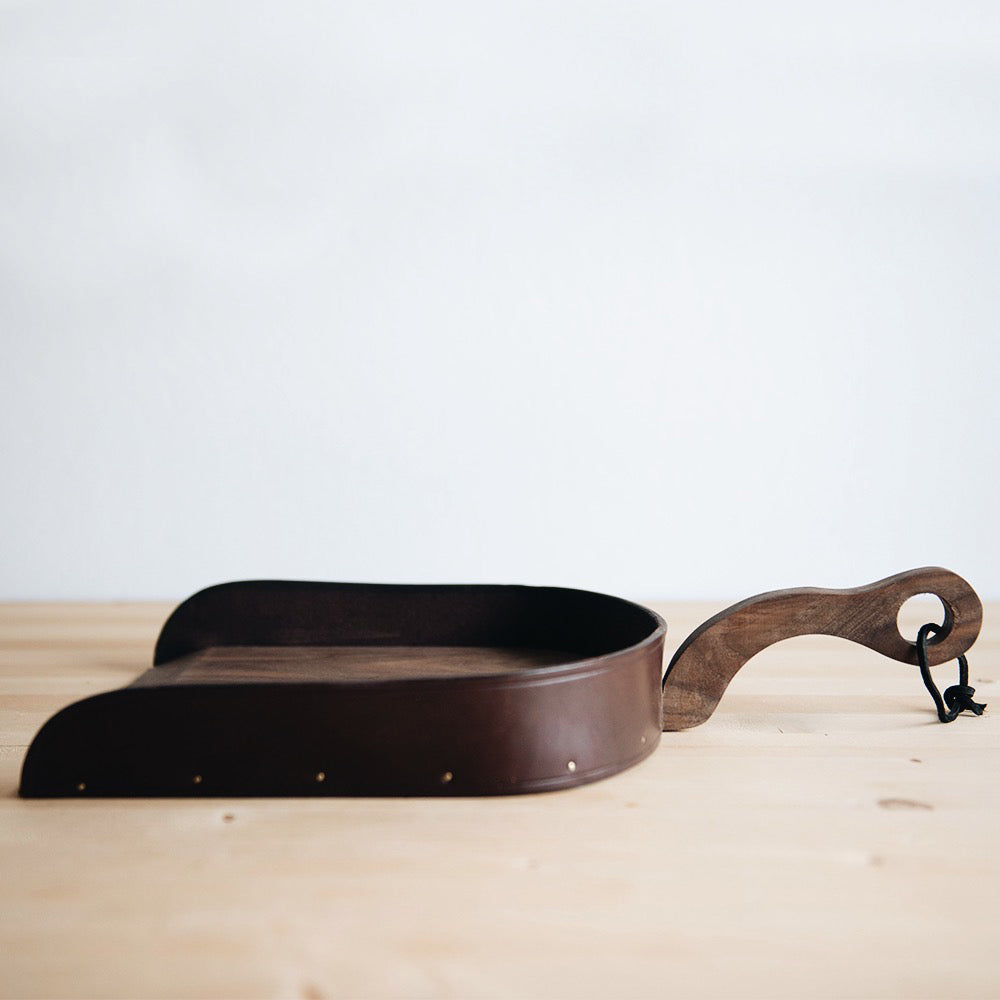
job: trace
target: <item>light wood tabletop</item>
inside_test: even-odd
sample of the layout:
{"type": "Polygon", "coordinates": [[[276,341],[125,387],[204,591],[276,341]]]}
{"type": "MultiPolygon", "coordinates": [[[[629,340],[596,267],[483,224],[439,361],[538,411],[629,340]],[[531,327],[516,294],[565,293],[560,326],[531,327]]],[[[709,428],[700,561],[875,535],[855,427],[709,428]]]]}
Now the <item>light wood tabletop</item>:
{"type": "MultiPolygon", "coordinates": [[[[145,669],[169,606],[149,604],[17,604],[0,606],[0,892],[0,995],[7,997],[840,997],[1000,997],[1000,925],[993,908],[1000,893],[1000,721],[1000,605],[987,606],[984,632],[968,656],[979,701],[996,701],[994,713],[939,725],[917,670],[841,640],[813,637],[784,641],[760,654],[737,676],[712,719],[696,729],[667,734],[650,759],[611,779],[563,792],[481,799],[21,800],[17,796],[20,766],[31,738],[51,713],[82,696],[124,685],[145,669]]],[[[693,627],[725,604],[655,605],[668,621],[668,656],[693,627]]],[[[942,688],[955,681],[953,664],[935,668],[942,688]]]]}

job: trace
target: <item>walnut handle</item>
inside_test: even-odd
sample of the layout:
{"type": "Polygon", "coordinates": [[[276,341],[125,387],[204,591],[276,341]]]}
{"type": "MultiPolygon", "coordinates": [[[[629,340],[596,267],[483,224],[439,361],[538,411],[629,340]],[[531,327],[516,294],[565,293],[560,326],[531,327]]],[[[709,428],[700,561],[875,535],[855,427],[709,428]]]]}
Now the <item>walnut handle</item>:
{"type": "Polygon", "coordinates": [[[929,593],[940,597],[946,612],[941,632],[928,643],[928,663],[933,666],[956,658],[973,644],[982,625],[982,604],[974,589],[960,576],[943,568],[927,567],[904,572],[866,586],[842,590],[805,588],[766,592],[733,605],[699,626],[682,644],[670,662],[662,681],[663,731],[675,731],[696,726],[709,718],[735,674],[754,655],[781,639],[810,634],[834,635],[857,642],[904,663],[917,665],[916,646],[901,636],[896,618],[903,602],[918,594],[929,593]]]}

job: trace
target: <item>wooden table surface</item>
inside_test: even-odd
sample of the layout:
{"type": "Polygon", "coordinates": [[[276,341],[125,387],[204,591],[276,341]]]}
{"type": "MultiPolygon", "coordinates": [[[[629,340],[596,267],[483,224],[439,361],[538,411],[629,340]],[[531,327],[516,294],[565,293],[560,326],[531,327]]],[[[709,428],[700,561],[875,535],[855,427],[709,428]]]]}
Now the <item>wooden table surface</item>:
{"type": "MultiPolygon", "coordinates": [[[[25,748],[46,717],[78,697],[122,685],[146,668],[166,604],[26,604],[0,606],[0,878],[0,995],[7,997],[858,997],[1000,997],[1000,855],[1000,722],[1000,606],[987,607],[985,631],[970,654],[972,684],[998,711],[940,726],[915,670],[843,641],[821,638],[791,639],[764,652],[739,674],[712,719],[698,729],[666,735],[653,757],[619,776],[569,791],[511,798],[427,800],[19,800],[15,794],[25,748]]],[[[693,626],[723,605],[658,605],[670,624],[668,654],[693,626]]],[[[955,681],[951,664],[937,669],[941,688],[955,681]]]]}

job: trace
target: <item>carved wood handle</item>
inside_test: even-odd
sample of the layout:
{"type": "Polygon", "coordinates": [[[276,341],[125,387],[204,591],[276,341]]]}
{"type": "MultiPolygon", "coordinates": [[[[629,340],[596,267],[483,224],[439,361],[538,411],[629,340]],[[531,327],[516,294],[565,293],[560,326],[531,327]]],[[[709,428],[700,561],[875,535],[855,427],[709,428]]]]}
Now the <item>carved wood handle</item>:
{"type": "Polygon", "coordinates": [[[904,572],[866,586],[843,590],[812,588],[792,589],[763,593],[733,605],[699,626],[678,648],[663,677],[663,731],[674,731],[698,725],[709,718],[735,674],[752,656],[781,639],[810,634],[834,635],[857,642],[904,663],[917,665],[916,646],[902,637],[898,629],[897,614],[905,601],[918,594],[929,593],[940,597],[946,612],[940,633],[928,642],[928,662],[931,666],[954,659],[973,645],[982,625],[982,605],[976,592],[963,578],[943,568],[928,567],[904,572]]]}

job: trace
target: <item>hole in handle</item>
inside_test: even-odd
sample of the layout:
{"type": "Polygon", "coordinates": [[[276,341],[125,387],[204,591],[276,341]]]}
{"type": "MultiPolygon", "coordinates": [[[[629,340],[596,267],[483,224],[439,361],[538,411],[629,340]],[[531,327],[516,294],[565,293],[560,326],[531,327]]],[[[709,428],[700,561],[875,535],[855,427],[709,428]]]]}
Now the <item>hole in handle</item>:
{"type": "Polygon", "coordinates": [[[942,599],[933,593],[920,593],[909,598],[901,606],[897,615],[897,628],[905,641],[915,643],[919,629],[930,622],[942,627],[946,620],[947,611],[942,599]]]}

